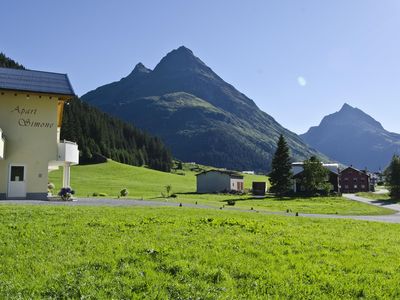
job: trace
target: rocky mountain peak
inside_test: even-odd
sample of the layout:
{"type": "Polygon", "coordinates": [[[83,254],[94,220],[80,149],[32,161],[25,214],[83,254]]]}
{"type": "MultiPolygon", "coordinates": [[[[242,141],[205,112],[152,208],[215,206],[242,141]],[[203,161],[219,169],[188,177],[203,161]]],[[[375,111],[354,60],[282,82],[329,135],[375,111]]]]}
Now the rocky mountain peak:
{"type": "Polygon", "coordinates": [[[166,55],[159,63],[154,70],[156,73],[169,72],[196,71],[201,70],[210,70],[199,58],[194,55],[192,51],[184,46],[182,46],[177,49],[173,50],[166,55]]]}
{"type": "Polygon", "coordinates": [[[127,76],[129,77],[141,74],[147,74],[151,72],[151,70],[147,68],[140,62],[134,67],[133,71],[127,76]]]}

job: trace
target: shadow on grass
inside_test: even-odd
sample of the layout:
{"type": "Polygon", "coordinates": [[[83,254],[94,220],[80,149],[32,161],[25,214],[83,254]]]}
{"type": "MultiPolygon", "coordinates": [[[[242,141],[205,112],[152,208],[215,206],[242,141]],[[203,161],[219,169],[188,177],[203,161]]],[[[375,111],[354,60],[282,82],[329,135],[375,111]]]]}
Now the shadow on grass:
{"type": "Polygon", "coordinates": [[[377,199],[370,201],[373,203],[382,205],[382,206],[394,204],[398,204],[400,203],[400,199],[389,199],[385,198],[383,199],[377,199]]]}
{"type": "Polygon", "coordinates": [[[242,201],[251,200],[255,201],[260,200],[265,200],[278,201],[276,202],[283,201],[287,201],[298,200],[300,199],[305,200],[313,198],[316,198],[311,196],[310,197],[302,196],[301,197],[297,196],[276,196],[269,194],[265,195],[267,196],[255,196],[244,198],[229,199],[221,200],[221,202],[236,201],[242,201]]]}

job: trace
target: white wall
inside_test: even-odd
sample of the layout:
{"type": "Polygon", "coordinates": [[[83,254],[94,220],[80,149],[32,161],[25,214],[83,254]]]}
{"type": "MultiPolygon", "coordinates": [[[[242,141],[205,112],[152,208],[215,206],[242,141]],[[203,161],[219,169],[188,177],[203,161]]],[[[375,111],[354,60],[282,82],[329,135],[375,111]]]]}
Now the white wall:
{"type": "Polygon", "coordinates": [[[218,192],[229,191],[230,189],[230,177],[229,175],[218,172],[214,172],[210,171],[212,172],[203,173],[197,176],[197,193],[213,193],[218,192]]]}
{"type": "Polygon", "coordinates": [[[243,191],[244,187],[244,181],[243,179],[231,178],[230,181],[230,190],[239,191],[243,191]],[[238,188],[238,182],[241,182],[243,184],[243,188],[241,189],[238,188]]]}

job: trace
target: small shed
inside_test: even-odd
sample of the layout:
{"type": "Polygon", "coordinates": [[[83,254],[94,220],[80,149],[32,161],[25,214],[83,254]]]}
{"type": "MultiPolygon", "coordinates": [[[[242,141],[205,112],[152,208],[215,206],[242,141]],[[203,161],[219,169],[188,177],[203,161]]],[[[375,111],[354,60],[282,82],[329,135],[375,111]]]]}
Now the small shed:
{"type": "Polygon", "coordinates": [[[239,192],[243,192],[244,188],[244,176],[234,171],[224,170],[208,170],[200,173],[196,174],[197,184],[197,193],[209,193],[230,192],[235,191],[239,192]]]}
{"type": "Polygon", "coordinates": [[[252,194],[256,196],[265,196],[266,190],[266,182],[253,182],[252,185],[252,194]]]}

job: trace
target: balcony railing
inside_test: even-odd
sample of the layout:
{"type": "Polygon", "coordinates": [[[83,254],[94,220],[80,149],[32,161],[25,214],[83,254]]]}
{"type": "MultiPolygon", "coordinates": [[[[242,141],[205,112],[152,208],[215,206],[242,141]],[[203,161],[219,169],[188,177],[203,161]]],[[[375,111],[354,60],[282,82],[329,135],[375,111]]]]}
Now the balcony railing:
{"type": "Polygon", "coordinates": [[[67,163],[74,164],[78,164],[79,162],[79,152],[77,143],[66,141],[65,140],[58,143],[58,156],[57,161],[65,162],[67,163]]]}
{"type": "Polygon", "coordinates": [[[3,137],[2,131],[0,128],[0,160],[4,159],[4,155],[5,141],[3,137]]]}

